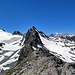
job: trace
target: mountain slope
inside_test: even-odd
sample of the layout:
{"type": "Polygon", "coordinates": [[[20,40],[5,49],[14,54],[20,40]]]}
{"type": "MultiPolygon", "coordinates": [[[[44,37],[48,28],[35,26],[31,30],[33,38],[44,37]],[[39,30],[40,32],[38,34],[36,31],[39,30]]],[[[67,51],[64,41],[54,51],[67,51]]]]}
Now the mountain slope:
{"type": "Polygon", "coordinates": [[[75,61],[74,48],[74,41],[72,42],[69,40],[60,38],[60,40],[55,38],[56,37],[49,37],[42,32],[43,31],[38,31],[35,27],[31,27],[33,28],[30,28],[24,37],[25,39],[23,48],[20,51],[20,55],[18,61],[19,62],[15,65],[17,66],[15,66],[6,73],[6,75],[75,75],[75,64],[74,59],[75,61]]]}
{"type": "MultiPolygon", "coordinates": [[[[15,65],[17,60],[18,60],[20,49],[22,48],[22,44],[21,46],[22,42],[23,41],[21,41],[23,37],[24,36],[18,35],[12,35],[12,34],[2,30],[0,30],[0,68],[1,72],[4,72],[9,69],[14,65],[15,65]]],[[[1,74],[0,73],[0,75],[1,75],[1,74]]]]}
{"type": "MultiPolygon", "coordinates": [[[[65,41],[60,41],[59,39],[58,42],[55,40],[52,39],[45,35],[44,33],[37,30],[36,28],[33,27],[33,28],[30,29],[27,33],[25,38],[27,39],[25,40],[25,45],[27,45],[28,46],[27,43],[29,44],[29,47],[32,47],[32,48],[36,49],[36,48],[39,48],[37,47],[39,45],[41,47],[43,46],[46,47],[50,51],[50,53],[54,54],[56,56],[63,60],[64,62],[68,62],[71,63],[75,61],[75,50],[74,49],[75,48],[75,42],[73,42],[73,43],[70,41],[66,39],[65,41]],[[29,43],[28,42],[29,42],[29,43]],[[73,50],[72,50],[73,49],[73,50]]],[[[61,39],[61,40],[64,40],[64,39],[61,39]]],[[[21,54],[21,55],[23,55],[21,54]]],[[[25,47],[26,48],[26,47],[25,47]]],[[[28,49],[28,48],[27,48],[28,49]]],[[[25,55],[25,54],[24,55],[25,55]]]]}

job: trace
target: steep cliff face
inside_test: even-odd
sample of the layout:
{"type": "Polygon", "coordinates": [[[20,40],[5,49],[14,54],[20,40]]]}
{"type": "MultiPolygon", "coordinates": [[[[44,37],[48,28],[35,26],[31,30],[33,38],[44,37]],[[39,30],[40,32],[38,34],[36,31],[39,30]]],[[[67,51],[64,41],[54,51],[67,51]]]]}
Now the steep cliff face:
{"type": "MultiPolygon", "coordinates": [[[[23,43],[23,47],[20,51],[19,59],[18,60],[16,66],[15,66],[11,69],[8,71],[7,72],[5,75],[75,75],[75,64],[74,60],[75,56],[74,54],[70,54],[69,52],[74,52],[74,50],[71,50],[71,49],[72,45],[73,47],[75,46],[73,45],[68,44],[71,42],[67,40],[68,43],[64,43],[64,40],[65,39],[61,39],[63,42],[59,41],[61,40],[58,41],[54,38],[49,37],[42,32],[43,31],[39,31],[34,27],[33,27],[29,29],[27,33],[23,36],[23,40],[22,40],[24,44],[23,43]],[[64,46],[66,45],[65,44],[70,46],[68,47],[69,46],[64,46]]],[[[75,43],[70,43],[73,44],[75,43]]]]}
{"type": "Polygon", "coordinates": [[[42,46],[43,45],[38,34],[38,32],[37,32],[35,27],[31,27],[33,28],[29,28],[31,29],[27,31],[29,32],[26,33],[25,39],[24,46],[20,52],[20,54],[19,61],[23,60],[25,58],[34,51],[33,47],[37,48],[38,45],[42,46]]]}

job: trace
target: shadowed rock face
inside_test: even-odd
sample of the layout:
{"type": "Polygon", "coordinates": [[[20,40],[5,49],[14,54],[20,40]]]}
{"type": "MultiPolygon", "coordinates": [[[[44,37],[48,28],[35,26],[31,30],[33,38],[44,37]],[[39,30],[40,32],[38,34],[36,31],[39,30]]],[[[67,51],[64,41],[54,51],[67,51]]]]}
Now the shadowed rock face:
{"type": "Polygon", "coordinates": [[[14,35],[21,35],[23,34],[18,31],[14,31],[13,34],[14,35]]]}
{"type": "Polygon", "coordinates": [[[74,41],[75,43],[75,36],[69,37],[68,36],[65,38],[71,41],[74,41]]]}
{"type": "Polygon", "coordinates": [[[38,34],[38,32],[37,32],[35,27],[31,27],[33,28],[29,28],[31,29],[27,31],[29,32],[26,33],[24,45],[25,45],[20,52],[20,54],[19,61],[20,61],[27,57],[30,53],[34,51],[32,47],[34,46],[36,49],[38,44],[42,46],[43,46],[43,45],[38,34]]]}
{"type": "Polygon", "coordinates": [[[43,45],[42,44],[42,43],[38,34],[38,31],[36,31],[36,28],[32,27],[34,28],[32,28],[29,30],[28,31],[25,38],[26,38],[25,43],[25,44],[29,44],[31,46],[35,46],[36,48],[37,44],[43,45]]]}

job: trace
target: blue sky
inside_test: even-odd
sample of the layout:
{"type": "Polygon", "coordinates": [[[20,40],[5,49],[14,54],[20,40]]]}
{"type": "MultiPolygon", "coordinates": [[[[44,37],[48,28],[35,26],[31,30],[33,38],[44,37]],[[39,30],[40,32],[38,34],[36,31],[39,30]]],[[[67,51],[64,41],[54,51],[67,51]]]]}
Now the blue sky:
{"type": "Polygon", "coordinates": [[[34,26],[38,29],[41,30],[47,34],[58,32],[59,33],[75,33],[75,0],[0,0],[0,28],[4,29],[10,32],[14,32],[12,31],[18,30],[23,33],[25,33],[30,27],[34,26]]]}

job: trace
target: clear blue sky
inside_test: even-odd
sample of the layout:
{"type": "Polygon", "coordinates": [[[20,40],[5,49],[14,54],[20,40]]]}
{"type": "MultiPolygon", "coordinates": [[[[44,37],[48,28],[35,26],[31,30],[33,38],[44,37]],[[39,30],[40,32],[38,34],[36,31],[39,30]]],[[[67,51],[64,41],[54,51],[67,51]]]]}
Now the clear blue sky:
{"type": "Polygon", "coordinates": [[[18,30],[22,32],[23,33],[25,33],[30,27],[34,26],[38,29],[41,30],[47,34],[58,32],[61,33],[75,33],[75,0],[0,0],[0,28],[4,29],[10,32],[13,32],[14,30],[18,30]]]}

